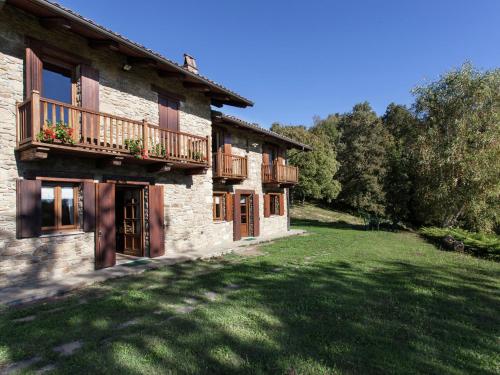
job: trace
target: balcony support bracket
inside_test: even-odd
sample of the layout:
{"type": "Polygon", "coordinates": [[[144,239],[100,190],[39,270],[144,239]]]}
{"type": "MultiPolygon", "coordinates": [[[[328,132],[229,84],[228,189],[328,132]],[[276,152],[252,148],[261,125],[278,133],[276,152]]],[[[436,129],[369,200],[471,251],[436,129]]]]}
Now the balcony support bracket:
{"type": "Polygon", "coordinates": [[[121,166],[124,159],[124,157],[120,156],[116,156],[111,158],[106,158],[97,160],[96,165],[98,168],[115,167],[121,166]]]}
{"type": "Polygon", "coordinates": [[[164,173],[170,172],[172,168],[172,164],[170,163],[156,163],[151,165],[150,164],[147,168],[147,171],[153,173],[163,174],[164,173]]]}
{"type": "Polygon", "coordinates": [[[186,169],[185,172],[186,175],[206,174],[208,169],[208,167],[198,167],[200,168],[196,168],[186,169]]]}
{"type": "Polygon", "coordinates": [[[49,148],[43,147],[35,147],[25,150],[21,151],[20,156],[20,160],[23,161],[27,161],[25,162],[47,159],[48,155],[49,148]]]}

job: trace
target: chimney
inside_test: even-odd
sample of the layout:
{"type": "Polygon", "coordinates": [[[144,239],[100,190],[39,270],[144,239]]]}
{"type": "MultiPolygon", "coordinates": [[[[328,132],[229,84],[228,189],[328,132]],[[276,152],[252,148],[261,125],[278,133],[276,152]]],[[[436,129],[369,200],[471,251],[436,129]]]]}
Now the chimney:
{"type": "Polygon", "coordinates": [[[198,69],[197,67],[195,58],[185,53],[184,56],[184,63],[183,67],[189,71],[193,73],[198,74],[198,69]]]}

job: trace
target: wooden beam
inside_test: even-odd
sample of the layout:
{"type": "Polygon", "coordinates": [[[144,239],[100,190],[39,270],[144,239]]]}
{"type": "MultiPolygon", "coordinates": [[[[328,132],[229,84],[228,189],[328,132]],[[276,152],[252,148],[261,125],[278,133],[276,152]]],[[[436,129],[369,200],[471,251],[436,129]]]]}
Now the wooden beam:
{"type": "Polygon", "coordinates": [[[165,173],[170,172],[172,168],[172,164],[166,163],[158,163],[150,165],[147,167],[147,171],[153,173],[165,173]]]}
{"type": "Polygon", "coordinates": [[[205,94],[206,96],[211,98],[217,101],[224,102],[230,101],[232,99],[227,95],[218,93],[210,92],[205,94]]]}
{"type": "Polygon", "coordinates": [[[22,151],[21,150],[20,157],[21,161],[33,161],[47,159],[49,150],[48,148],[40,147],[35,147],[37,148],[32,148],[22,151]]]}
{"type": "Polygon", "coordinates": [[[124,159],[124,157],[122,156],[115,156],[115,157],[100,159],[97,160],[96,165],[99,168],[114,167],[121,166],[124,159]]]}
{"type": "Polygon", "coordinates": [[[158,69],[157,72],[158,75],[163,78],[172,78],[185,79],[186,77],[186,75],[185,74],[181,72],[169,71],[158,69]]]}
{"type": "Polygon", "coordinates": [[[215,106],[216,107],[220,108],[226,103],[216,100],[211,100],[211,104],[215,106]]]}
{"type": "Polygon", "coordinates": [[[61,28],[69,30],[72,28],[71,22],[68,20],[62,17],[44,17],[40,19],[40,24],[44,27],[50,29],[57,29],[61,28]]]}
{"type": "Polygon", "coordinates": [[[145,57],[127,57],[127,61],[129,65],[136,66],[153,67],[157,65],[157,61],[151,58],[145,57]]]}
{"type": "Polygon", "coordinates": [[[207,85],[202,83],[192,82],[183,82],[183,86],[186,88],[191,89],[202,92],[210,92],[210,87],[207,85]]]}
{"type": "Polygon", "coordinates": [[[88,45],[92,48],[96,49],[105,50],[119,51],[119,43],[113,40],[109,40],[107,39],[103,40],[97,39],[91,39],[88,41],[88,45]]]}

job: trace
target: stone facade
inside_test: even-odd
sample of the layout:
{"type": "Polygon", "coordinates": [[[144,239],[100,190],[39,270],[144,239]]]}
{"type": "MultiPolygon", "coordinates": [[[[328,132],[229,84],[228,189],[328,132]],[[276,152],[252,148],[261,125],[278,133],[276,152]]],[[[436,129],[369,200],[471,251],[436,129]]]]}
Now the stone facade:
{"type": "MultiPolygon", "coordinates": [[[[95,160],[79,158],[62,154],[58,156],[50,155],[48,160],[26,163],[19,160],[14,150],[16,146],[16,102],[23,101],[25,37],[32,37],[68,51],[74,52],[91,61],[100,74],[99,83],[100,111],[137,120],[146,119],[149,123],[158,124],[158,94],[150,88],[153,83],[168,90],[185,96],[186,100],[181,102],[179,113],[180,131],[208,137],[212,133],[210,101],[204,94],[185,89],[177,78],[161,78],[152,70],[136,68],[128,72],[121,70],[125,57],[116,53],[92,49],[88,45],[86,40],[70,32],[49,30],[42,27],[34,17],[6,5],[0,13],[0,287],[15,285],[24,280],[41,280],[94,269],[94,234],[81,231],[63,235],[46,235],[39,238],[25,239],[16,239],[16,180],[33,171],[57,172],[69,177],[77,177],[83,171],[97,181],[102,181],[104,176],[115,176],[153,178],[157,184],[163,184],[165,193],[166,252],[180,254],[204,250],[212,252],[215,248],[228,246],[232,241],[232,223],[214,223],[212,216],[212,196],[214,189],[211,169],[204,174],[188,175],[176,170],[160,176],[149,173],[142,166],[125,164],[121,167],[96,168],[95,160]]],[[[264,218],[261,179],[262,146],[257,136],[258,148],[246,150],[247,138],[252,134],[235,132],[234,153],[249,155],[249,178],[229,189],[251,189],[260,195],[261,235],[286,231],[286,216],[264,218]]]]}

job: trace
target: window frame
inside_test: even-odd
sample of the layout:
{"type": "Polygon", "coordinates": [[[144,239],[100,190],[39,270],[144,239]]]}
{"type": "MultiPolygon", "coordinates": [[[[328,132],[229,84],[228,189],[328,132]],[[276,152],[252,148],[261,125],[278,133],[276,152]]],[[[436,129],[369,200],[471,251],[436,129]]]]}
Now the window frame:
{"type": "MultiPolygon", "coordinates": [[[[43,179],[41,188],[46,187],[54,187],[54,218],[55,226],[41,226],[41,233],[43,234],[76,230],[79,228],[79,195],[80,185],[73,183],[63,182],[43,181],[43,179]],[[73,191],[73,214],[74,224],[68,225],[62,225],[62,203],[61,188],[63,187],[72,187],[73,191]]],[[[43,216],[43,208],[41,214],[43,216]]]]}
{"type": "Polygon", "coordinates": [[[282,193],[268,193],[269,197],[269,215],[272,216],[280,216],[280,205],[281,201],[280,196],[281,198],[282,193]],[[276,203],[274,205],[273,203],[273,199],[276,199],[276,203]]]}
{"type": "Polygon", "coordinates": [[[43,70],[50,70],[55,72],[59,69],[70,73],[71,83],[71,101],[70,105],[77,106],[78,104],[78,80],[79,76],[78,71],[78,65],[73,63],[68,62],[61,58],[56,57],[49,55],[44,55],[41,57],[42,67],[41,90],[41,94],[43,98],[50,99],[44,96],[44,89],[43,70]]]}
{"type": "Polygon", "coordinates": [[[213,221],[216,222],[222,222],[227,221],[226,212],[226,193],[222,192],[214,192],[213,195],[212,205],[213,213],[213,221]],[[220,216],[216,217],[216,204],[217,206],[215,199],[216,197],[220,197],[220,216]]]}

